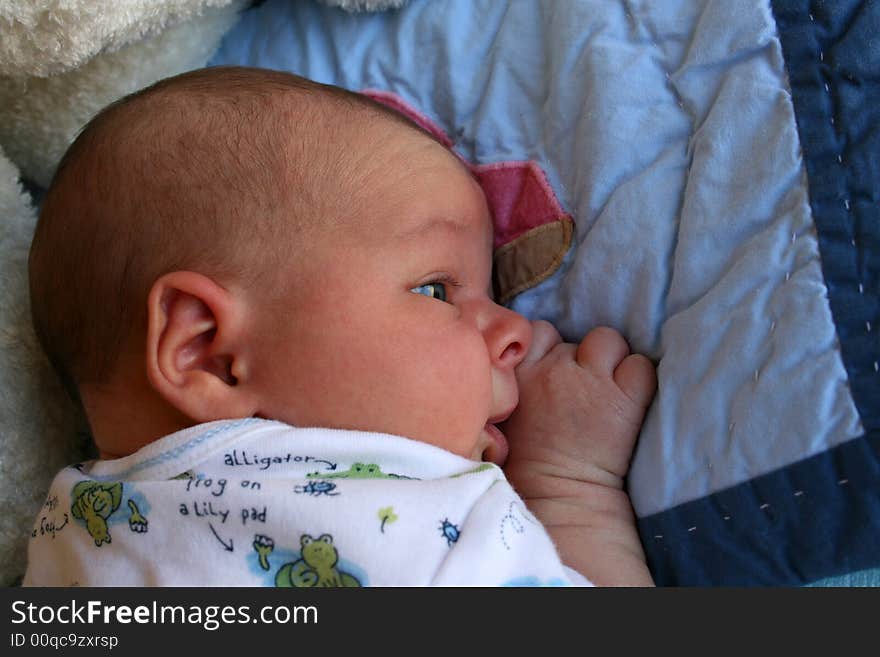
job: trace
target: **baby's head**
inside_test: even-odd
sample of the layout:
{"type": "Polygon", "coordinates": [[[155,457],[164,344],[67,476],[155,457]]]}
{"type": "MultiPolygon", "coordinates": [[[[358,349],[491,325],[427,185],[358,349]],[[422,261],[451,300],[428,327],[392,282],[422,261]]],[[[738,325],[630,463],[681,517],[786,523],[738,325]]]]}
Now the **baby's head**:
{"type": "Polygon", "coordinates": [[[526,319],[494,303],[491,296],[492,219],[479,185],[455,155],[400,115],[362,96],[281,73],[254,69],[225,68],[197,71],[164,81],[107,108],[87,126],[63,159],[45,199],[30,255],[32,312],[38,336],[56,368],[83,401],[98,448],[107,457],[125,455],[166,434],[200,422],[237,417],[266,417],[295,425],[359,429],[398,434],[440,446],[468,458],[504,461],[507,444],[490,425],[507,417],[519,401],[514,369],[529,348],[532,328],[526,319]]]}

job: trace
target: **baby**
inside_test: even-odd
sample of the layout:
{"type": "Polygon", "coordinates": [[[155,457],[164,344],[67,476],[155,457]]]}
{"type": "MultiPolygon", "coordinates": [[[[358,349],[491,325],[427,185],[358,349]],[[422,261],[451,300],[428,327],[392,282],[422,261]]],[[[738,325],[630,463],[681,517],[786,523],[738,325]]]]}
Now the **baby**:
{"type": "Polygon", "coordinates": [[[653,366],[612,329],[594,329],[578,345],[565,343],[547,321],[532,322],[492,301],[492,221],[483,192],[462,161],[409,120],[363,96],[275,71],[215,67],[170,78],[110,106],[91,121],[66,154],[44,201],[30,256],[31,298],[36,333],[57,370],[85,408],[101,459],[65,469],[57,476],[32,532],[25,585],[265,585],[290,586],[566,584],[651,585],[623,482],[643,416],[656,388],[653,366]]]}

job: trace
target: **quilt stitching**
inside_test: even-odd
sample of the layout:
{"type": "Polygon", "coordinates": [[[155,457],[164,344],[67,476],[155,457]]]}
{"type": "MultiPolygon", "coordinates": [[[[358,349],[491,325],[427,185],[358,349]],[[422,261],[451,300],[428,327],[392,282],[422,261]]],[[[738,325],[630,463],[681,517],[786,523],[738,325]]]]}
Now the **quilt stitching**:
{"type": "MultiPolygon", "coordinates": [[[[851,390],[867,434],[872,436],[880,432],[880,337],[876,334],[880,317],[880,265],[876,255],[880,246],[880,202],[876,180],[870,178],[880,159],[875,151],[871,153],[871,131],[859,127],[854,112],[880,121],[880,114],[868,100],[871,87],[880,93],[880,85],[871,81],[870,67],[878,68],[877,61],[858,61],[851,51],[859,23],[870,25],[880,23],[880,12],[874,4],[849,0],[828,5],[813,2],[797,3],[789,1],[775,3],[781,25],[791,36],[781,38],[789,58],[801,58],[800,70],[791,71],[793,96],[798,112],[798,123],[809,177],[811,202],[818,231],[829,300],[841,340],[841,351],[850,382],[851,390]],[[798,3],[806,14],[806,20],[797,25],[794,13],[798,3]]],[[[872,34],[869,26],[864,34],[872,34]]]]}
{"type": "Polygon", "coordinates": [[[657,582],[665,584],[800,584],[879,565],[875,547],[880,539],[880,385],[878,355],[878,286],[880,282],[880,202],[876,174],[880,169],[874,126],[880,124],[880,107],[876,101],[880,91],[880,50],[868,51],[880,25],[880,4],[851,0],[825,4],[803,0],[771,0],[784,53],[807,174],[810,203],[818,235],[822,267],[852,395],[861,417],[865,437],[852,439],[822,453],[712,495],[639,520],[640,532],[649,539],[646,551],[657,582]]]}

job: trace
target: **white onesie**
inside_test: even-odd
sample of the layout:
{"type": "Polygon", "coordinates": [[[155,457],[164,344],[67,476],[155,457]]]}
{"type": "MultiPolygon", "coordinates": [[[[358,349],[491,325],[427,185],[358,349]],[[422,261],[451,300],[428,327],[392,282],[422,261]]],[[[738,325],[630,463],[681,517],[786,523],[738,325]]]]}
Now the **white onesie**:
{"type": "Polygon", "coordinates": [[[546,531],[525,506],[496,465],[474,462],[427,444],[388,434],[313,428],[296,428],[277,422],[251,418],[205,423],[164,437],[127,457],[66,467],[56,477],[33,528],[24,586],[421,586],[428,585],[535,586],[589,584],[581,575],[563,565],[546,531]]]}

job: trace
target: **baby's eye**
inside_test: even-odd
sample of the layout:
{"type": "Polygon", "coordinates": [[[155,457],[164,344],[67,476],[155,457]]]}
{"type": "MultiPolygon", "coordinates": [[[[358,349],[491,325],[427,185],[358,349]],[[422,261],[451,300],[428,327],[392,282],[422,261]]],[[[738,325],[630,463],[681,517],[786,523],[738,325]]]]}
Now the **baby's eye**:
{"type": "Polygon", "coordinates": [[[416,294],[420,294],[446,302],[447,299],[446,284],[439,282],[433,282],[413,288],[410,290],[416,294]]]}

